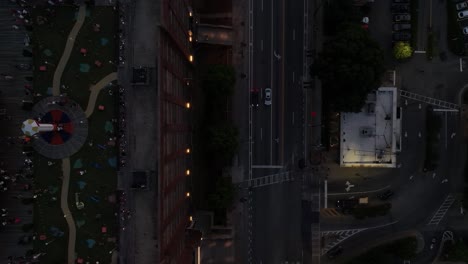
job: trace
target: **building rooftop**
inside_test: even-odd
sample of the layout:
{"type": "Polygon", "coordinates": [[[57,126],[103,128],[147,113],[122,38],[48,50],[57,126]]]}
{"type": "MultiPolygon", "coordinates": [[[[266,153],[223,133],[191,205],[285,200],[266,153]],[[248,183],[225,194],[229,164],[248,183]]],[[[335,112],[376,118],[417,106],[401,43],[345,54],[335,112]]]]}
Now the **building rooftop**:
{"type": "Polygon", "coordinates": [[[401,150],[401,124],[400,111],[397,107],[397,89],[394,87],[381,87],[374,93],[369,94],[365,105],[360,113],[341,113],[340,148],[340,165],[344,167],[369,166],[370,167],[387,167],[391,168],[396,167],[396,153],[401,150]]]}

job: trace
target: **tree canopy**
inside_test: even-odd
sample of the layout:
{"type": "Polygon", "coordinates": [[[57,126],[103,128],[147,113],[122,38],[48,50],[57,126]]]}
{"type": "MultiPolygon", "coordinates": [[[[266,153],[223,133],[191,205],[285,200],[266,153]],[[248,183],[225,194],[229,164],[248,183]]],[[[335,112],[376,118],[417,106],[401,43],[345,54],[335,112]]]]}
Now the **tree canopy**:
{"type": "Polygon", "coordinates": [[[214,158],[220,159],[226,163],[229,163],[236,153],[239,145],[239,141],[238,137],[239,133],[236,127],[235,127],[230,124],[219,124],[221,125],[216,125],[208,129],[208,135],[209,145],[210,149],[215,156],[214,158]]]}
{"type": "Polygon", "coordinates": [[[399,60],[401,60],[406,59],[411,57],[413,52],[411,45],[407,42],[401,42],[401,41],[395,43],[393,50],[394,57],[399,60]]]}
{"type": "Polygon", "coordinates": [[[231,178],[227,177],[219,177],[216,182],[216,186],[214,192],[210,194],[209,198],[209,202],[212,208],[217,209],[224,209],[229,208],[232,204],[234,197],[235,193],[235,189],[231,181],[231,178]]]}
{"type": "Polygon", "coordinates": [[[224,98],[233,94],[235,82],[236,82],[235,74],[235,70],[232,66],[224,65],[213,65],[208,68],[205,78],[203,88],[214,98],[224,98]]]}
{"type": "Polygon", "coordinates": [[[317,75],[323,83],[323,93],[333,105],[334,111],[359,112],[365,103],[368,93],[380,86],[382,77],[385,71],[384,64],[384,54],[378,43],[371,39],[368,33],[357,24],[347,24],[342,31],[337,34],[334,38],[325,43],[323,51],[320,53],[316,62],[311,69],[313,75],[317,75]]]}

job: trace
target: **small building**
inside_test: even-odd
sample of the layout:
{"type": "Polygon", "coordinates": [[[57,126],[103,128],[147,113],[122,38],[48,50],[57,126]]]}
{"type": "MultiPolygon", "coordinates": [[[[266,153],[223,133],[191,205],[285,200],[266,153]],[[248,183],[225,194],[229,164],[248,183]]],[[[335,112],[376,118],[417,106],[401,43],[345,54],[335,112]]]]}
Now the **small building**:
{"type": "Polygon", "coordinates": [[[345,167],[372,167],[393,168],[397,167],[397,153],[401,151],[401,110],[397,105],[398,92],[396,87],[382,87],[374,92],[369,94],[366,103],[360,113],[341,113],[340,140],[340,166],[345,167]]]}

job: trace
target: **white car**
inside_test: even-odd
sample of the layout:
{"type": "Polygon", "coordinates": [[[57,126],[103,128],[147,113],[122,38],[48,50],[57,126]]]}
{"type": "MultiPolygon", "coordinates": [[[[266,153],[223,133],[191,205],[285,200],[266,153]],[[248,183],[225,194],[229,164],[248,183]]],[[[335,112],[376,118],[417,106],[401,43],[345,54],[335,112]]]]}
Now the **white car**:
{"type": "Polygon", "coordinates": [[[463,2],[457,3],[456,6],[456,10],[462,10],[467,8],[468,6],[468,5],[467,1],[465,1],[463,2]]]}
{"type": "Polygon", "coordinates": [[[266,88],[265,91],[265,99],[264,103],[266,106],[270,106],[272,104],[271,95],[272,97],[272,92],[271,88],[266,88]]]}
{"type": "Polygon", "coordinates": [[[463,34],[468,35],[468,26],[467,26],[462,29],[463,33],[463,34]]]}
{"type": "Polygon", "coordinates": [[[463,10],[465,11],[458,12],[458,17],[459,19],[463,19],[467,17],[468,17],[468,10],[463,10]]]}

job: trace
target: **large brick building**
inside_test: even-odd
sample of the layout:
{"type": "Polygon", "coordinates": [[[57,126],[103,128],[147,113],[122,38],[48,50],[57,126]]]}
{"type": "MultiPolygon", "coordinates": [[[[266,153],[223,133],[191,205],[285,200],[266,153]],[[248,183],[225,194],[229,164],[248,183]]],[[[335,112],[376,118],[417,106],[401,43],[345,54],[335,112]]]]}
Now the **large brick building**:
{"type": "Polygon", "coordinates": [[[188,196],[186,184],[187,180],[190,175],[189,159],[191,143],[191,124],[189,118],[190,106],[189,102],[191,85],[193,75],[192,54],[192,12],[190,0],[160,0],[160,27],[157,44],[159,48],[158,63],[158,83],[160,126],[160,132],[158,188],[157,196],[158,202],[158,219],[157,224],[159,247],[159,260],[155,263],[192,263],[192,248],[186,238],[186,228],[189,224],[188,205],[188,196]]]}

